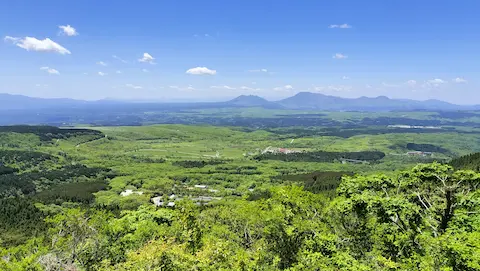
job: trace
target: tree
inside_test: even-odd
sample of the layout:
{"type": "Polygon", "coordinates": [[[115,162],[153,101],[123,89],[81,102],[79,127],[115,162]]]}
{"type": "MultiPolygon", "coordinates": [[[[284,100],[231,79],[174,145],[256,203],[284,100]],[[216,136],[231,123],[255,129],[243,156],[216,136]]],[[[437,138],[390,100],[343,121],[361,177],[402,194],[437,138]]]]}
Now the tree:
{"type": "Polygon", "coordinates": [[[451,254],[447,253],[444,248],[448,240],[459,231],[471,231],[474,226],[472,219],[478,210],[478,194],[476,190],[480,184],[480,174],[470,171],[454,171],[451,166],[436,163],[428,165],[419,165],[395,178],[391,178],[384,175],[346,177],[338,188],[339,198],[336,199],[335,210],[344,216],[333,226],[348,239],[343,243],[354,251],[360,251],[356,258],[368,255],[379,256],[412,266],[418,266],[428,260],[428,266],[437,267],[452,264],[451,254]]]}

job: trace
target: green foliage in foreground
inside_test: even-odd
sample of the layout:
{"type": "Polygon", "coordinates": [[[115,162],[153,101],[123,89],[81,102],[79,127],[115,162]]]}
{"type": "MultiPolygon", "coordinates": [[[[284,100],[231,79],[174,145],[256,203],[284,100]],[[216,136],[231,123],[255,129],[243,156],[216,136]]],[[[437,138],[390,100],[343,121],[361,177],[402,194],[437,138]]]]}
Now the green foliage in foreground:
{"type": "Polygon", "coordinates": [[[186,200],[178,202],[174,209],[158,208],[144,205],[133,211],[123,211],[119,216],[102,209],[63,207],[47,217],[48,233],[19,246],[0,249],[0,270],[292,270],[480,270],[480,201],[480,174],[472,171],[455,171],[451,166],[434,163],[415,167],[396,176],[377,175],[344,177],[337,190],[338,196],[333,200],[304,190],[297,186],[279,186],[269,190],[269,195],[252,201],[241,199],[224,201],[205,206],[198,206],[186,200]]]}

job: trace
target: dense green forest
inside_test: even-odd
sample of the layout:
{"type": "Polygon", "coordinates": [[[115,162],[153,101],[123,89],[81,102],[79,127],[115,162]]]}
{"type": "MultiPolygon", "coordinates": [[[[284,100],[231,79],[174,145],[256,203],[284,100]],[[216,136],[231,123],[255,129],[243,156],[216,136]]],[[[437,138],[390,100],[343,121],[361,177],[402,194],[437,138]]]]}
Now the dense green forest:
{"type": "Polygon", "coordinates": [[[67,132],[45,127],[3,128],[0,171],[0,270],[292,270],[480,270],[480,190],[480,154],[467,154],[476,147],[475,140],[465,141],[462,134],[440,134],[420,133],[407,136],[394,134],[345,137],[318,136],[284,137],[294,132],[243,131],[236,128],[200,126],[161,125],[140,127],[98,127],[91,131],[71,129],[67,132]],[[405,154],[413,148],[433,152],[434,158],[412,157],[405,154]],[[291,153],[265,153],[271,146],[295,150],[291,153]],[[449,159],[448,163],[430,162],[449,159]],[[344,164],[343,159],[353,160],[344,164]]]}
{"type": "Polygon", "coordinates": [[[426,152],[433,152],[444,153],[448,153],[448,150],[444,148],[430,144],[424,144],[408,143],[406,147],[410,150],[426,152]]]}
{"type": "Polygon", "coordinates": [[[260,160],[279,160],[289,162],[293,162],[297,161],[304,162],[332,162],[343,159],[347,159],[354,160],[370,162],[376,161],[381,159],[385,157],[385,153],[377,151],[350,152],[333,152],[317,151],[315,152],[310,152],[288,153],[290,154],[282,153],[267,153],[261,154],[255,157],[255,159],[260,160]]]}
{"type": "Polygon", "coordinates": [[[450,163],[453,167],[461,169],[468,169],[478,171],[480,171],[480,153],[474,153],[472,154],[471,154],[460,157],[453,159],[450,163]]]}

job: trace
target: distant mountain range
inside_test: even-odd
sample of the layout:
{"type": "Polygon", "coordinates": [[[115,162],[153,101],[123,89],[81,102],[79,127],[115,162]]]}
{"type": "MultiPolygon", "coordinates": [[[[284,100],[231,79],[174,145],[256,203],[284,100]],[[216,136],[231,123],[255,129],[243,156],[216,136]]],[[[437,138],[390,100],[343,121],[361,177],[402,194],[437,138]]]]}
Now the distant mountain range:
{"type": "Polygon", "coordinates": [[[299,109],[334,110],[374,111],[397,110],[449,110],[472,109],[472,106],[461,106],[438,100],[431,100],[421,101],[402,99],[393,99],[383,96],[372,98],[367,97],[353,98],[344,98],[316,93],[305,92],[301,92],[293,96],[279,101],[277,103],[289,109],[299,109]]]}
{"type": "Polygon", "coordinates": [[[269,109],[317,110],[334,111],[379,111],[422,110],[475,110],[480,109],[480,106],[469,106],[457,105],[442,101],[436,100],[430,100],[422,101],[403,99],[393,99],[383,96],[372,98],[367,97],[353,98],[344,98],[317,93],[305,92],[300,92],[293,96],[279,101],[269,101],[261,97],[252,95],[242,95],[236,98],[225,102],[179,103],[149,103],[108,100],[88,101],[69,99],[56,99],[34,98],[20,95],[0,94],[0,110],[18,110],[76,108],[94,107],[101,108],[107,106],[111,108],[123,107],[140,109],[144,106],[146,108],[191,108],[252,107],[261,107],[269,109]]]}

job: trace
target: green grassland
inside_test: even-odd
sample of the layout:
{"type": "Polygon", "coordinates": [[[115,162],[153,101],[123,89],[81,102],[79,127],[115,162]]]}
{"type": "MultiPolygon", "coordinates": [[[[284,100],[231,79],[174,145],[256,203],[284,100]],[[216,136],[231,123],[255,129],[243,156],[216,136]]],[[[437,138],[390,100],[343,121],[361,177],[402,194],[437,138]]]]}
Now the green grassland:
{"type": "MultiPolygon", "coordinates": [[[[142,183],[148,183],[148,187],[155,187],[165,180],[174,180],[174,185],[185,186],[200,184],[207,185],[222,195],[229,195],[233,192],[246,193],[249,188],[267,186],[271,184],[271,180],[280,174],[302,174],[318,171],[346,171],[359,173],[380,172],[390,172],[408,168],[418,163],[426,162],[425,158],[408,156],[406,146],[410,142],[438,145],[452,152],[448,154],[434,153],[432,157],[441,160],[480,151],[480,135],[472,134],[459,134],[451,132],[420,134],[400,134],[360,135],[347,138],[331,136],[310,136],[298,138],[289,138],[261,130],[246,133],[235,128],[207,126],[165,125],[155,125],[136,127],[99,127],[91,128],[102,132],[106,136],[90,141],[76,137],[54,141],[54,144],[39,146],[38,149],[50,153],[64,152],[77,161],[89,166],[98,166],[114,169],[120,176],[110,181],[111,190],[97,193],[98,202],[120,201],[124,199],[118,194],[123,190],[134,187],[143,191],[149,195],[166,192],[143,187],[142,183]],[[360,151],[381,151],[387,155],[379,163],[366,164],[357,164],[336,162],[332,163],[304,162],[257,161],[252,158],[268,147],[286,148],[301,151],[355,152],[360,151]],[[219,165],[207,165],[201,168],[185,168],[174,165],[175,161],[194,160],[200,161],[217,160],[224,161],[224,165],[229,167],[230,171],[218,170],[219,165]],[[233,169],[243,167],[256,167],[254,174],[230,174],[233,169]],[[134,157],[141,158],[164,159],[164,163],[145,163],[134,157]],[[188,178],[188,182],[175,181],[183,178],[188,178]]],[[[139,198],[139,204],[148,202],[149,198],[144,195],[130,196],[139,198]]]]}
{"type": "MultiPolygon", "coordinates": [[[[336,127],[254,127],[163,124],[139,126],[81,126],[65,129],[50,127],[0,127],[0,270],[164,270],[229,270],[304,270],[308,266],[316,266],[314,270],[423,270],[412,266],[436,267],[435,254],[446,259],[442,265],[457,266],[452,260],[460,257],[470,266],[475,266],[480,250],[475,244],[480,223],[476,219],[477,194],[469,192],[480,178],[475,172],[454,173],[446,164],[458,157],[452,165],[478,170],[478,155],[463,156],[480,151],[480,134],[471,126],[454,126],[450,129],[389,129],[385,125],[336,127]],[[443,229],[438,217],[441,209],[423,208],[414,196],[423,191],[430,204],[444,204],[440,196],[430,197],[429,191],[441,191],[430,172],[451,175],[457,185],[467,179],[458,199],[466,215],[457,218],[473,221],[454,228],[456,236],[450,232],[435,240],[443,229]],[[176,203],[174,207],[154,206],[153,200],[176,203]],[[391,220],[391,213],[409,222],[402,226],[391,220]],[[430,155],[408,155],[412,150],[433,151],[430,155]],[[409,179],[407,185],[400,190],[395,187],[400,179],[409,179]],[[449,242],[449,251],[444,252],[442,242],[449,242]],[[364,160],[347,159],[351,154],[364,160]],[[470,252],[475,254],[473,260],[468,260],[470,252]],[[411,250],[406,254],[402,253],[405,247],[411,250]],[[436,250],[424,251],[425,246],[436,250]]],[[[378,117],[405,118],[404,112],[356,114],[349,112],[302,112],[316,118],[330,118],[340,121],[378,117]]],[[[244,112],[228,109],[224,115],[238,114],[248,118],[266,117],[273,118],[293,112],[251,109],[244,112]]],[[[408,117],[429,120],[435,119],[430,112],[410,112],[408,117]]],[[[446,270],[479,270],[454,267],[446,270]]],[[[205,115],[214,113],[203,109],[205,115]]]]}

